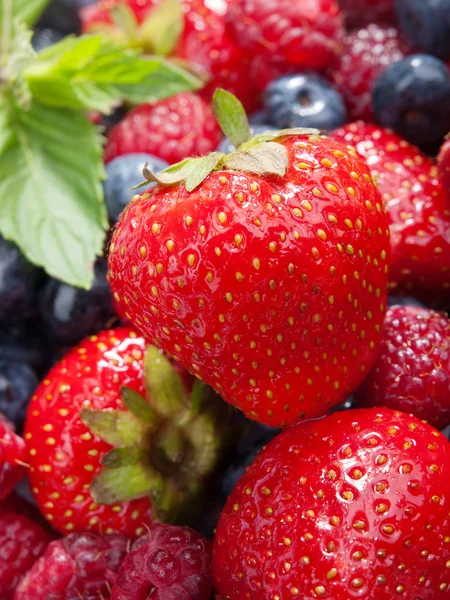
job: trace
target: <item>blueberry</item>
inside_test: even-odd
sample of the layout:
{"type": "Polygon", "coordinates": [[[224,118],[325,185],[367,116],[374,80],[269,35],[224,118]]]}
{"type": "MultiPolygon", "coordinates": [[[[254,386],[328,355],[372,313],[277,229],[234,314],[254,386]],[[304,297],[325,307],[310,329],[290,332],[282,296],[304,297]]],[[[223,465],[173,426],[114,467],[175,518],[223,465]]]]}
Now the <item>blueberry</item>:
{"type": "Polygon", "coordinates": [[[270,118],[270,122],[280,129],[299,127],[309,127],[321,130],[330,130],[347,123],[347,112],[342,97],[326,80],[314,74],[303,73],[305,74],[288,75],[274,81],[267,88],[264,95],[264,103],[270,118]]]}
{"type": "Polygon", "coordinates": [[[250,115],[249,116],[249,121],[250,125],[261,125],[266,126],[266,124],[270,123],[270,119],[269,115],[266,111],[262,110],[257,112],[250,115]]]}
{"type": "Polygon", "coordinates": [[[17,246],[0,237],[0,321],[4,320],[7,321],[22,319],[36,313],[36,297],[38,288],[43,276],[42,271],[29,263],[23,256],[17,246]]]}
{"type": "Polygon", "coordinates": [[[36,29],[33,34],[32,41],[32,45],[34,50],[38,52],[60,41],[64,38],[63,34],[57,31],[50,29],[36,29]]]}
{"type": "Polygon", "coordinates": [[[38,22],[37,27],[41,29],[50,29],[58,31],[64,35],[71,34],[80,34],[81,22],[79,15],[79,11],[84,4],[78,0],[51,0],[40,18],[38,22]]]}
{"type": "Polygon", "coordinates": [[[410,41],[412,45],[427,53],[432,54],[444,60],[450,58],[450,4],[449,0],[395,0],[395,8],[399,24],[406,38],[410,41]]]}
{"type": "Polygon", "coordinates": [[[19,321],[0,321],[0,359],[9,360],[28,364],[38,373],[43,375],[47,371],[51,364],[50,357],[53,350],[47,338],[47,332],[43,331],[42,323],[36,319],[23,319],[19,321]]]}
{"type": "Polygon", "coordinates": [[[11,360],[0,358],[0,412],[6,415],[16,426],[18,431],[22,430],[28,404],[38,384],[38,380],[36,375],[32,368],[27,364],[11,360]]]}
{"type": "MultiPolygon", "coordinates": [[[[250,131],[252,136],[253,137],[269,131],[277,131],[277,128],[270,125],[264,124],[259,124],[255,125],[251,125],[250,131]]],[[[231,153],[235,150],[234,146],[229,139],[230,138],[225,138],[218,147],[218,151],[227,154],[231,153]]]]}
{"type": "Polygon", "coordinates": [[[132,187],[142,182],[144,178],[142,172],[145,164],[147,161],[150,170],[156,172],[162,170],[168,166],[166,162],[150,154],[138,153],[120,156],[109,162],[106,168],[106,174],[107,178],[104,183],[105,200],[110,220],[115,223],[133,195],[132,187]]]}
{"type": "Polygon", "coordinates": [[[112,298],[109,285],[106,277],[107,271],[107,263],[105,259],[99,259],[95,266],[95,275],[92,287],[88,290],[76,288],[55,279],[51,279],[42,290],[40,298],[41,315],[47,329],[49,337],[61,346],[72,346],[87,336],[108,327],[115,318],[115,314],[112,305],[112,298]]]}
{"type": "Polygon", "coordinates": [[[450,131],[450,74],[446,65],[438,59],[429,55],[417,54],[408,57],[387,67],[376,80],[372,92],[372,102],[376,118],[380,125],[394,130],[400,135],[417,145],[430,144],[440,140],[450,131]]]}

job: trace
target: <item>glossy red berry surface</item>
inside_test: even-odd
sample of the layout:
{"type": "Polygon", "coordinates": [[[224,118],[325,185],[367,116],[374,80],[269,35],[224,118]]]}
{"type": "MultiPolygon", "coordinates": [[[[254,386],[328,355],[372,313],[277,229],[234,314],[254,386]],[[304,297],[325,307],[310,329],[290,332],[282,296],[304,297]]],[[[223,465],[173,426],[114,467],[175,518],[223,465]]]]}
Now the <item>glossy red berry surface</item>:
{"type": "Polygon", "coordinates": [[[284,178],[260,177],[235,171],[215,171],[193,192],[188,193],[183,185],[149,191],[125,210],[112,239],[109,261],[109,279],[121,313],[186,368],[197,375],[249,417],[275,426],[294,423],[303,418],[324,414],[332,405],[342,401],[361,381],[375,360],[386,306],[385,291],[389,253],[388,222],[377,191],[362,160],[353,149],[328,138],[301,136],[281,140],[288,152],[289,167],[284,178]]]}
{"type": "Polygon", "coordinates": [[[279,435],[261,453],[243,476],[230,496],[217,526],[213,555],[214,581],[220,600],[301,600],[345,600],[358,598],[364,600],[390,600],[394,598],[440,600],[447,599],[450,588],[447,574],[450,557],[450,444],[442,434],[412,416],[384,409],[349,410],[291,428],[279,435]]]}
{"type": "Polygon", "coordinates": [[[396,27],[372,23],[350,32],[343,38],[342,51],[330,71],[330,78],[345,99],[349,113],[351,119],[362,119],[369,120],[373,118],[372,101],[372,87],[378,75],[389,65],[404,58],[409,53],[409,48],[396,27]]]}
{"type": "Polygon", "coordinates": [[[144,338],[128,328],[121,328],[100,333],[85,340],[54,367],[36,390],[29,407],[25,431],[28,453],[30,483],[41,512],[52,525],[63,534],[86,529],[104,533],[119,531],[133,537],[139,536],[144,530],[143,525],[150,522],[149,510],[151,502],[146,498],[110,505],[97,505],[90,494],[90,486],[94,477],[101,471],[101,459],[111,449],[111,445],[97,437],[80,419],[81,408],[104,409],[124,409],[120,391],[121,386],[126,386],[144,395],[143,360],[145,344],[144,338]]]}
{"type": "Polygon", "coordinates": [[[447,193],[450,194],[450,140],[447,139],[441,147],[437,158],[437,162],[439,171],[439,175],[443,183],[447,193]]]}
{"type": "Polygon", "coordinates": [[[146,600],[153,597],[157,600],[210,600],[212,588],[211,543],[196,532],[186,527],[173,526],[155,522],[148,533],[136,541],[123,561],[118,572],[116,583],[112,590],[112,600],[146,600]]]}
{"type": "Polygon", "coordinates": [[[165,160],[170,164],[178,162],[189,156],[197,156],[206,154],[216,149],[221,139],[221,135],[210,105],[198,95],[187,92],[158,102],[152,105],[146,104],[138,107],[128,113],[109,133],[105,149],[105,159],[106,163],[120,155],[134,153],[148,153],[165,160]]]}
{"type": "Polygon", "coordinates": [[[332,136],[356,147],[357,151],[365,158],[372,174],[375,178],[391,222],[390,228],[392,250],[390,272],[390,289],[393,294],[414,295],[428,301],[442,303],[450,297],[450,205],[446,191],[438,174],[438,168],[420,150],[392,132],[371,124],[357,122],[336,130],[332,136]]]}
{"type": "Polygon", "coordinates": [[[383,339],[380,352],[374,367],[358,391],[357,398],[362,405],[373,406],[385,406],[413,414],[440,429],[450,423],[450,322],[446,315],[431,310],[405,306],[394,306],[388,310],[383,329],[383,339]]]}
{"type": "Polygon", "coordinates": [[[34,565],[21,581],[14,595],[14,600],[72,600],[78,598],[85,600],[109,600],[111,596],[111,589],[116,579],[116,575],[120,565],[127,551],[128,539],[119,534],[112,534],[104,536],[97,534],[84,532],[71,534],[64,538],[50,543],[45,553],[34,565]]]}
{"type": "Polygon", "coordinates": [[[4,415],[0,414],[0,499],[5,499],[12,490],[17,482],[25,475],[27,454],[25,442],[22,438],[15,434],[13,425],[4,415]]]}
{"type": "Polygon", "coordinates": [[[42,554],[51,540],[51,536],[36,523],[24,515],[16,513],[11,506],[1,503],[0,508],[0,597],[4,600],[12,600],[17,586],[20,580],[42,554]]]}
{"type": "Polygon", "coordinates": [[[347,24],[351,26],[357,26],[364,23],[379,22],[391,22],[394,18],[394,0],[338,0],[341,10],[347,24]]]}

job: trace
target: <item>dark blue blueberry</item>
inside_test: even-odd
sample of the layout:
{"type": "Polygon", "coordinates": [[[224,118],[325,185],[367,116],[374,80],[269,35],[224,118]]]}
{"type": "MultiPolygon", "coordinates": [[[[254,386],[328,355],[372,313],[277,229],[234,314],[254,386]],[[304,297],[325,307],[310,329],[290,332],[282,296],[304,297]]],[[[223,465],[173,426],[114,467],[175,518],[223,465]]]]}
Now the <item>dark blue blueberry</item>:
{"type": "Polygon", "coordinates": [[[132,187],[142,182],[144,179],[142,171],[146,162],[148,162],[149,169],[154,172],[161,171],[167,167],[168,163],[160,159],[149,154],[139,153],[134,153],[117,157],[106,165],[106,178],[104,185],[105,200],[110,220],[115,223],[135,192],[131,191],[132,187]]]}
{"type": "Polygon", "coordinates": [[[267,111],[262,110],[252,114],[248,117],[250,125],[264,125],[264,126],[269,123],[270,123],[270,118],[267,112],[267,111]]]}
{"type": "Polygon", "coordinates": [[[125,108],[121,106],[113,111],[111,114],[103,115],[99,125],[103,129],[103,133],[106,135],[111,129],[123,119],[127,112],[125,108]]]}
{"type": "Polygon", "coordinates": [[[297,127],[316,128],[320,130],[330,130],[347,123],[347,113],[343,99],[337,91],[324,79],[314,74],[305,73],[294,75],[288,75],[274,81],[268,86],[264,95],[264,103],[271,123],[280,129],[297,127]]]}
{"type": "Polygon", "coordinates": [[[0,358],[0,412],[6,415],[16,426],[18,431],[21,431],[25,418],[27,408],[30,400],[39,382],[35,373],[29,365],[12,360],[0,358]]]}
{"type": "Polygon", "coordinates": [[[0,321],[8,321],[26,318],[37,311],[36,301],[37,291],[40,283],[43,277],[42,271],[29,263],[23,256],[17,246],[0,237],[0,321]]]}
{"type": "Polygon", "coordinates": [[[53,349],[47,338],[47,332],[43,331],[42,323],[36,319],[23,320],[12,322],[4,321],[0,321],[0,359],[9,360],[28,364],[38,373],[43,375],[51,365],[51,354],[53,349]]]}
{"type": "Polygon", "coordinates": [[[396,305],[403,306],[411,306],[421,308],[426,308],[425,305],[413,297],[393,296],[388,296],[388,303],[389,307],[396,305]]]}
{"type": "Polygon", "coordinates": [[[440,140],[450,131],[450,74],[446,65],[438,59],[430,55],[416,54],[408,57],[387,67],[376,80],[373,88],[372,97],[373,108],[378,122],[383,126],[392,129],[416,145],[431,144],[440,140]]]}
{"type": "Polygon", "coordinates": [[[395,8],[399,24],[406,38],[410,41],[412,45],[427,53],[432,54],[444,60],[450,58],[450,4],[449,0],[395,0],[395,8]]]}
{"type": "Polygon", "coordinates": [[[79,11],[84,4],[78,0],[51,0],[37,23],[37,28],[42,29],[50,29],[58,31],[65,35],[70,34],[79,34],[81,29],[81,21],[79,15],[79,11]]]}
{"type": "MultiPolygon", "coordinates": [[[[252,137],[256,136],[269,131],[277,131],[277,128],[270,125],[264,124],[260,124],[256,125],[251,125],[250,129],[252,137]]],[[[229,139],[230,138],[225,138],[218,147],[218,151],[228,154],[235,150],[234,146],[229,139]]]]}
{"type": "Polygon", "coordinates": [[[51,279],[42,290],[40,298],[41,315],[50,338],[61,346],[72,346],[87,336],[110,326],[115,319],[110,288],[106,277],[107,273],[107,263],[105,259],[99,259],[95,266],[95,276],[91,290],[76,288],[55,279],[51,279]]]}
{"type": "Polygon", "coordinates": [[[49,29],[36,29],[33,34],[32,41],[32,45],[34,50],[38,52],[60,41],[64,38],[63,34],[57,31],[49,29]]]}

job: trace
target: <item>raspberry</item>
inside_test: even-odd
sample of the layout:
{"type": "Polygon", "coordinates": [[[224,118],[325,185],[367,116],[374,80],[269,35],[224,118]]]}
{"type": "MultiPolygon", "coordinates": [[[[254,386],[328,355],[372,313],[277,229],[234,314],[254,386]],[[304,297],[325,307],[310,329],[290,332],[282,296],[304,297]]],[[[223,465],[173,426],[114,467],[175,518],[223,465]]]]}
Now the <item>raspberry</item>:
{"type": "Polygon", "coordinates": [[[27,456],[26,445],[23,439],[15,434],[13,425],[5,416],[0,413],[0,499],[3,499],[11,492],[15,485],[22,477],[25,473],[25,467],[24,462],[27,456]]]}
{"type": "Polygon", "coordinates": [[[64,538],[50,543],[45,553],[36,563],[23,579],[17,589],[14,600],[71,600],[78,597],[84,600],[96,600],[110,598],[111,588],[115,581],[117,571],[127,549],[127,539],[119,534],[113,534],[102,536],[92,533],[74,533],[64,538]]]}
{"type": "Polygon", "coordinates": [[[142,537],[135,543],[121,565],[112,593],[112,600],[146,600],[150,597],[155,600],[209,600],[212,588],[211,544],[199,534],[188,528],[154,523],[149,534],[142,537]]]}
{"type": "MultiPolygon", "coordinates": [[[[0,504],[0,599],[5,600],[11,600],[20,578],[29,570],[38,558],[42,555],[51,539],[50,535],[37,524],[22,514],[18,514],[8,505],[0,504]]],[[[42,597],[32,596],[36,600],[44,600],[42,597]]]]}
{"type": "Polygon", "coordinates": [[[336,87],[344,97],[351,119],[371,119],[373,115],[371,100],[373,83],[385,67],[405,57],[411,50],[396,27],[385,25],[378,25],[373,23],[346,34],[343,42],[342,53],[330,72],[330,77],[336,87]]]}
{"type": "Polygon", "coordinates": [[[341,9],[346,22],[350,26],[358,26],[365,23],[384,21],[385,22],[390,22],[394,20],[394,0],[338,0],[341,9]]]}
{"type": "Polygon", "coordinates": [[[105,149],[105,163],[121,155],[135,153],[145,153],[152,154],[172,164],[180,161],[189,156],[203,155],[215,150],[221,140],[221,135],[210,105],[196,94],[187,92],[160,101],[154,104],[144,104],[136,108],[126,115],[110,132],[105,149]]]}

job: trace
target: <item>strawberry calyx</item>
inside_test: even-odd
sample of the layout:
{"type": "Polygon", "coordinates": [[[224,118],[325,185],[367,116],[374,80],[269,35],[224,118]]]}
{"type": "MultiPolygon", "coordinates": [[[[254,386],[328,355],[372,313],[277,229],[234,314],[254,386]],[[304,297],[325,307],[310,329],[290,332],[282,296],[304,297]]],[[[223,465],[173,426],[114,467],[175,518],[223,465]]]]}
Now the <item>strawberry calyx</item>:
{"type": "Polygon", "coordinates": [[[110,504],[134,500],[148,495],[152,499],[152,516],[168,522],[176,522],[181,510],[184,514],[194,507],[195,500],[202,490],[208,476],[213,470],[221,456],[225,442],[224,429],[228,424],[229,407],[209,387],[197,380],[194,384],[191,393],[187,393],[185,384],[173,364],[153,346],[148,346],[144,358],[146,395],[151,403],[133,389],[125,387],[121,389],[123,402],[127,410],[96,410],[85,407],[81,412],[81,420],[96,435],[113,447],[101,460],[102,469],[94,478],[90,487],[92,498],[99,504],[110,504]]]}
{"type": "Polygon", "coordinates": [[[145,181],[132,188],[137,189],[151,182],[163,186],[169,186],[183,183],[189,192],[195,190],[206,178],[213,171],[231,170],[247,172],[257,175],[271,175],[282,177],[286,174],[288,166],[288,155],[286,147],[276,141],[288,136],[307,135],[319,135],[320,131],[316,129],[304,128],[295,128],[268,132],[252,137],[248,120],[244,107],[234,95],[224,89],[219,88],[215,92],[213,99],[213,108],[218,123],[224,135],[228,137],[237,150],[227,154],[217,152],[201,157],[187,158],[157,173],[153,173],[145,164],[143,171],[145,181]]]}

